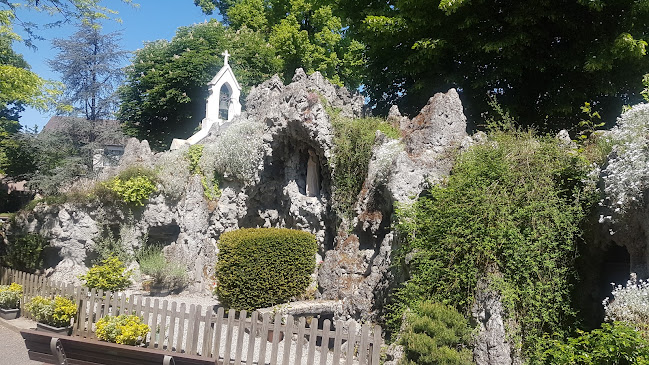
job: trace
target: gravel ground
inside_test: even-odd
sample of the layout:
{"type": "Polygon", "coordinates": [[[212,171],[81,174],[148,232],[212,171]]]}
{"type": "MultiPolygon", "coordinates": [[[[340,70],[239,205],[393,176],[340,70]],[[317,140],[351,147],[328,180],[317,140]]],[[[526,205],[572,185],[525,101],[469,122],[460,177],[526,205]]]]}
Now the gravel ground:
{"type": "MultiPolygon", "coordinates": [[[[4,365],[31,365],[42,364],[41,362],[33,361],[28,358],[27,352],[24,341],[19,332],[20,328],[16,328],[11,322],[0,319],[0,345],[0,363],[4,365]]],[[[10,321],[12,322],[20,320],[18,319],[10,321]]]]}

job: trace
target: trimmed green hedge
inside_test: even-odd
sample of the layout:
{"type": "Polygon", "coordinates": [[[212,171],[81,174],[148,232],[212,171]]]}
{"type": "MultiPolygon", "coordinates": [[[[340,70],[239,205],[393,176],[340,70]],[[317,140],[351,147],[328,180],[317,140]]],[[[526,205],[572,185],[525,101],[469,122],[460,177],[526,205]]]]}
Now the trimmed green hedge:
{"type": "Polygon", "coordinates": [[[315,255],[317,247],[315,236],[307,232],[288,229],[270,228],[257,228],[255,229],[242,229],[222,234],[219,241],[219,252],[216,267],[217,286],[216,293],[223,304],[230,308],[252,310],[286,302],[292,297],[302,294],[310,283],[310,276],[315,268],[315,255]]]}

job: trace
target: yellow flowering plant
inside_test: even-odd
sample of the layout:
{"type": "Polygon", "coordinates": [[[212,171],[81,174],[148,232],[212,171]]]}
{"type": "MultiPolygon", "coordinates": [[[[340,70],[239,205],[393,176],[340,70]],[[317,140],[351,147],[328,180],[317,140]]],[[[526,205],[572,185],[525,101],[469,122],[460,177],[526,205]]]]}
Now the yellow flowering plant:
{"type": "Polygon", "coordinates": [[[28,310],[36,321],[55,327],[66,327],[70,325],[70,321],[77,313],[77,307],[73,300],[60,296],[56,296],[52,299],[47,298],[40,296],[36,296],[29,301],[26,305],[27,312],[28,310]]]}
{"type": "Polygon", "coordinates": [[[142,322],[142,318],[136,315],[120,315],[118,316],[107,316],[100,319],[96,324],[96,334],[98,338],[104,341],[120,344],[131,345],[137,345],[143,342],[150,331],[150,327],[146,324],[142,322]]]}
{"type": "Polygon", "coordinates": [[[115,256],[112,256],[102,261],[99,265],[92,266],[85,275],[80,275],[79,277],[88,288],[95,288],[113,292],[125,289],[131,284],[130,278],[133,272],[127,269],[124,263],[115,256]]]}
{"type": "Polygon", "coordinates": [[[12,285],[0,285],[0,308],[5,309],[14,309],[18,308],[23,293],[23,289],[22,285],[15,283],[10,284],[12,285]]]}

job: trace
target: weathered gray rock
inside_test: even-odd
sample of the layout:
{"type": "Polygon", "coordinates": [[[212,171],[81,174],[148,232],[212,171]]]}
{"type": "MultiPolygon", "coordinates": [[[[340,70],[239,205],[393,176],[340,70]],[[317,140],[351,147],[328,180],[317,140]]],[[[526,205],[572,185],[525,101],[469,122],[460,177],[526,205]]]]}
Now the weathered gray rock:
{"type": "Polygon", "coordinates": [[[475,300],[472,310],[472,316],[478,325],[477,334],[474,339],[474,360],[477,365],[502,365],[521,364],[520,356],[515,351],[516,347],[507,340],[513,336],[507,336],[507,326],[511,332],[516,329],[516,324],[510,319],[505,318],[503,307],[499,293],[491,288],[488,280],[484,278],[479,281],[476,289],[475,300]]]}
{"type": "Polygon", "coordinates": [[[120,171],[129,166],[141,166],[151,168],[153,167],[153,154],[149,146],[148,141],[144,140],[140,141],[135,138],[129,138],[124,149],[124,153],[120,160],[119,169],[120,171]]]}

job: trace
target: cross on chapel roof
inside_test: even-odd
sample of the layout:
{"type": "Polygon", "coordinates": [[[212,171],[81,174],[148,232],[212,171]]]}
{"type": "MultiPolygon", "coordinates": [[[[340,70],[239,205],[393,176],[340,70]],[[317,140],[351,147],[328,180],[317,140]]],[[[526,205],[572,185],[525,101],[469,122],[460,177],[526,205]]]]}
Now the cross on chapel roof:
{"type": "Polygon", "coordinates": [[[224,57],[224,65],[227,65],[228,63],[228,61],[230,54],[226,49],[222,54],[224,57]]]}

